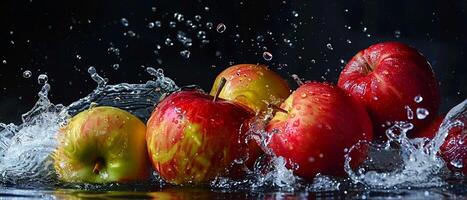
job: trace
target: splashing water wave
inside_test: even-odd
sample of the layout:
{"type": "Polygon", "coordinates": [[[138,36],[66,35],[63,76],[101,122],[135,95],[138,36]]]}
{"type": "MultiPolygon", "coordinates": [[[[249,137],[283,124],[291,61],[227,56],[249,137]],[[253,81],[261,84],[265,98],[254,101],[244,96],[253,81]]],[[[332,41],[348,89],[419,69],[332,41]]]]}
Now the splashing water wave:
{"type": "MultiPolygon", "coordinates": [[[[406,185],[425,187],[430,186],[440,186],[446,183],[439,175],[445,165],[443,161],[437,154],[450,129],[457,126],[465,126],[458,119],[462,117],[467,117],[467,100],[452,109],[445,118],[435,138],[431,141],[425,138],[408,139],[407,134],[413,127],[410,123],[399,122],[387,130],[388,142],[381,144],[363,141],[353,146],[345,157],[345,169],[350,179],[335,178],[318,174],[312,183],[308,183],[302,179],[294,175],[293,170],[298,167],[285,158],[277,156],[267,146],[272,133],[265,132],[266,120],[272,116],[272,110],[264,117],[259,117],[250,124],[249,136],[245,142],[253,140],[260,145],[265,154],[258,159],[253,167],[242,180],[235,180],[223,177],[218,177],[210,183],[211,187],[219,189],[229,189],[236,188],[252,190],[258,190],[274,188],[287,191],[305,190],[310,191],[334,191],[348,187],[352,182],[372,187],[382,187],[386,188],[395,186],[406,185]],[[366,148],[370,149],[370,155],[364,165],[355,170],[350,168],[351,152],[361,150],[366,148]],[[287,165],[295,166],[288,170],[287,165]]],[[[59,128],[65,125],[70,117],[92,106],[101,105],[108,105],[123,108],[146,122],[154,107],[165,94],[185,88],[196,89],[196,86],[179,88],[170,78],[165,77],[161,69],[147,68],[147,72],[156,79],[142,84],[134,84],[122,83],[114,85],[107,85],[106,80],[97,73],[95,67],[90,67],[88,71],[91,77],[97,84],[97,88],[90,94],[67,106],[51,103],[48,98],[50,87],[46,80],[39,83],[43,85],[39,95],[39,99],[33,108],[22,116],[22,121],[20,125],[0,123],[0,185],[29,186],[44,186],[57,185],[57,179],[53,166],[53,162],[50,156],[57,144],[55,138],[59,128]]],[[[162,181],[155,172],[152,181],[164,185],[162,181]]],[[[92,186],[76,186],[83,189],[96,189],[92,186]]],[[[235,162],[239,165],[248,158],[244,158],[235,162]]]]}
{"type": "Polygon", "coordinates": [[[463,122],[459,119],[465,119],[467,116],[467,100],[464,101],[450,110],[444,119],[435,137],[431,140],[424,138],[417,138],[411,139],[407,137],[407,133],[413,129],[413,125],[406,122],[397,122],[385,132],[389,140],[382,144],[364,141],[353,146],[345,157],[345,169],[352,181],[356,183],[361,183],[369,187],[386,188],[406,186],[411,187],[435,187],[447,184],[442,178],[442,174],[445,164],[438,154],[441,146],[444,142],[450,130],[455,127],[462,127],[465,131],[463,122]],[[357,151],[366,148],[370,149],[370,155],[366,162],[366,164],[355,170],[351,169],[350,164],[351,159],[350,152],[357,151]],[[379,156],[371,155],[372,153],[379,156]]]}

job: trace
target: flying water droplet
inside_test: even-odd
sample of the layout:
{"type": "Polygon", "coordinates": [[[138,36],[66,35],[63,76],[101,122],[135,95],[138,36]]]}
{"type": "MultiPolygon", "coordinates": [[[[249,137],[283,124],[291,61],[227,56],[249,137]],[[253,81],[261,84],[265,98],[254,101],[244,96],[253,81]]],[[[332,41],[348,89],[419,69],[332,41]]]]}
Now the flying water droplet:
{"type": "Polygon", "coordinates": [[[417,108],[416,113],[418,119],[424,119],[429,115],[429,111],[427,109],[423,108],[417,108]]]}
{"type": "Polygon", "coordinates": [[[326,47],[330,50],[333,50],[333,46],[329,43],[327,45],[326,43],[326,47]]]}
{"type": "Polygon", "coordinates": [[[406,105],[404,108],[406,109],[407,113],[407,119],[411,120],[412,118],[413,120],[413,116],[414,114],[412,110],[409,106],[406,105]]]}
{"type": "Polygon", "coordinates": [[[154,22],[149,22],[148,24],[148,28],[152,29],[152,27],[153,29],[155,25],[154,22]]]}
{"type": "Polygon", "coordinates": [[[292,16],[297,17],[299,16],[299,13],[296,11],[292,11],[292,16]]]}
{"type": "Polygon", "coordinates": [[[180,55],[184,58],[187,59],[190,57],[190,51],[186,50],[182,50],[184,51],[180,51],[180,55]]]}
{"type": "Polygon", "coordinates": [[[112,65],[112,67],[114,70],[118,70],[119,69],[119,65],[120,64],[116,63],[112,65]]]}
{"type": "Polygon", "coordinates": [[[166,38],[165,43],[167,46],[173,46],[173,43],[171,39],[170,38],[166,38]]]}
{"type": "Polygon", "coordinates": [[[2,61],[3,64],[7,64],[7,61],[5,60],[2,61]]]}
{"type": "Polygon", "coordinates": [[[395,38],[400,38],[401,34],[402,33],[398,30],[394,31],[394,34],[395,38]]]}
{"type": "Polygon", "coordinates": [[[271,53],[266,51],[267,52],[263,52],[263,58],[267,61],[273,60],[272,59],[273,57],[271,53]]]}
{"type": "Polygon", "coordinates": [[[48,81],[48,76],[45,74],[40,74],[38,77],[38,83],[41,85],[43,85],[47,83],[48,81]]]}
{"type": "Polygon", "coordinates": [[[450,164],[456,168],[460,169],[464,167],[463,166],[462,159],[455,159],[451,161],[450,164]]]}
{"type": "Polygon", "coordinates": [[[23,73],[23,77],[26,78],[30,78],[32,76],[32,72],[29,70],[25,70],[23,73]]]}
{"type": "Polygon", "coordinates": [[[129,25],[129,21],[125,18],[122,18],[121,21],[122,25],[126,27],[130,26],[129,25]]]}
{"type": "Polygon", "coordinates": [[[223,33],[226,29],[226,25],[222,23],[219,23],[216,28],[216,31],[219,33],[223,33]]]}
{"type": "Polygon", "coordinates": [[[417,103],[421,103],[423,101],[423,97],[419,95],[418,95],[414,97],[414,101],[417,103]]]}

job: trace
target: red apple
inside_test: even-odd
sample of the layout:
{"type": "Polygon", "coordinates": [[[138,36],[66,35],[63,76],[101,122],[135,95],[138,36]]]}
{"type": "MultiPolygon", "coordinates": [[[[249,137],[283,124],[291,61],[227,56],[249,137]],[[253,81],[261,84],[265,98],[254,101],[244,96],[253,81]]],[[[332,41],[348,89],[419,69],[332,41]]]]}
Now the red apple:
{"type": "Polygon", "coordinates": [[[222,78],[226,78],[227,82],[224,88],[220,92],[219,97],[224,99],[231,100],[244,105],[252,109],[257,113],[265,112],[270,104],[277,107],[290,95],[290,90],[286,81],[279,75],[264,65],[254,64],[238,64],[230,67],[221,72],[217,77],[214,83],[211,91],[211,95],[215,95],[222,78]]]}
{"type": "Polygon", "coordinates": [[[166,181],[175,184],[198,183],[205,183],[224,173],[234,160],[244,158],[260,150],[258,146],[253,150],[245,143],[246,131],[245,121],[254,116],[251,110],[238,104],[220,99],[215,100],[212,96],[196,91],[181,91],[171,94],[158,104],[147,123],[147,145],[153,166],[166,181]]]}
{"type": "MultiPolygon", "coordinates": [[[[287,98],[281,106],[286,112],[282,112],[278,111],[270,122],[267,127],[267,132],[273,132],[271,139],[268,145],[277,156],[282,156],[299,166],[295,173],[300,176],[311,181],[317,173],[336,176],[345,175],[344,168],[344,159],[345,151],[361,140],[371,140],[373,135],[371,121],[364,107],[359,102],[349,95],[343,90],[335,86],[325,83],[310,82],[301,86],[287,98]]],[[[366,151],[362,151],[357,155],[352,155],[352,166],[359,165],[366,157],[366,151]]]]}
{"type": "MultiPolygon", "coordinates": [[[[465,176],[467,173],[467,129],[464,127],[467,122],[467,118],[459,118],[465,125],[459,126],[455,126],[450,129],[448,134],[444,142],[440,148],[440,152],[439,153],[446,163],[449,169],[454,171],[458,171],[462,170],[465,176]]],[[[427,137],[425,138],[433,139],[438,131],[443,120],[445,116],[440,116],[434,120],[431,125],[420,131],[415,137],[427,137]]]]}
{"type": "Polygon", "coordinates": [[[385,129],[389,126],[385,125],[387,122],[391,123],[395,121],[410,121],[415,127],[420,129],[429,124],[430,121],[436,117],[439,106],[439,91],[438,84],[431,67],[427,60],[416,50],[404,44],[396,42],[387,42],[374,45],[357,53],[348,63],[339,76],[338,86],[344,89],[363,103],[366,107],[373,122],[375,136],[379,139],[385,139],[385,129]],[[418,119],[416,113],[413,118],[408,120],[406,105],[415,113],[418,108],[424,108],[430,113],[427,117],[418,119]]]}

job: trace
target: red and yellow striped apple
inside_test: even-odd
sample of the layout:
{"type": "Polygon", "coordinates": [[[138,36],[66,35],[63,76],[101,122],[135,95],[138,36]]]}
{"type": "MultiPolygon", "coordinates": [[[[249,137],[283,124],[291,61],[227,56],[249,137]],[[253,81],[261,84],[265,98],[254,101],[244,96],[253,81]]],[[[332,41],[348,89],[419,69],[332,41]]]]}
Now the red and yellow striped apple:
{"type": "Polygon", "coordinates": [[[91,108],[82,112],[71,118],[67,126],[61,129],[58,135],[58,146],[53,155],[54,161],[54,166],[60,180],[66,182],[79,183],[83,182],[92,183],[127,182],[147,180],[150,175],[150,165],[147,153],[145,138],[146,129],[145,124],[136,117],[125,111],[117,108],[104,106],[91,108]]]}
{"type": "MultiPolygon", "coordinates": [[[[310,181],[314,178],[317,173],[339,176],[345,175],[344,168],[344,161],[345,149],[348,149],[361,140],[371,140],[373,135],[371,121],[364,107],[359,102],[349,95],[343,90],[335,86],[325,83],[310,82],[301,86],[287,98],[280,108],[287,112],[278,111],[265,129],[273,134],[268,145],[277,156],[281,156],[299,166],[294,173],[310,181]]],[[[353,167],[360,164],[366,157],[366,151],[361,151],[355,155],[352,155],[352,160],[351,164],[353,167]]]]}
{"type": "Polygon", "coordinates": [[[248,156],[252,157],[260,150],[258,146],[250,146],[245,142],[246,136],[246,126],[245,121],[250,119],[254,115],[252,111],[244,106],[210,96],[199,91],[179,91],[168,96],[158,104],[147,123],[147,144],[150,157],[153,165],[163,179],[174,184],[201,183],[209,182],[219,175],[223,175],[235,159],[244,159],[248,156]]]}
{"type": "Polygon", "coordinates": [[[278,107],[290,94],[290,90],[286,81],[273,71],[264,65],[252,64],[238,64],[230,67],[226,69],[217,76],[210,94],[214,96],[222,78],[226,78],[227,82],[224,88],[220,92],[219,97],[224,99],[231,100],[244,105],[259,113],[266,110],[269,105],[272,105],[278,107]]]}
{"type": "Polygon", "coordinates": [[[372,120],[376,138],[379,139],[386,139],[385,131],[387,122],[392,123],[395,121],[408,121],[414,124],[416,129],[420,129],[429,124],[431,120],[435,118],[437,114],[439,106],[439,92],[438,83],[431,67],[427,60],[416,50],[404,44],[396,42],[386,42],[373,45],[357,53],[347,64],[339,76],[338,86],[349,92],[366,106],[372,120]],[[415,111],[418,108],[424,108],[431,114],[421,120],[416,117],[408,120],[406,106],[415,111]],[[420,102],[414,102],[417,95],[424,99],[420,102]]]}

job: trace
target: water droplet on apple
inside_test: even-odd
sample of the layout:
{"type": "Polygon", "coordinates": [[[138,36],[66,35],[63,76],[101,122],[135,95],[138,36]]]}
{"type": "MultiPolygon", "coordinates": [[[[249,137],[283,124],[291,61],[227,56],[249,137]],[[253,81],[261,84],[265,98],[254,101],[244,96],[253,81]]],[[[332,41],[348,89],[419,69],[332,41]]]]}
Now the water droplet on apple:
{"type": "Polygon", "coordinates": [[[424,119],[429,115],[429,111],[427,109],[423,108],[417,108],[416,113],[418,119],[424,119]]]}
{"type": "Polygon", "coordinates": [[[302,98],[306,98],[307,96],[307,94],[306,93],[302,93],[301,96],[302,98]]]}
{"type": "Polygon", "coordinates": [[[423,97],[420,95],[418,95],[414,97],[414,101],[417,103],[419,103],[423,101],[423,97]]]}
{"type": "Polygon", "coordinates": [[[313,157],[309,157],[308,160],[310,162],[314,162],[315,160],[315,158],[313,157]]]}

